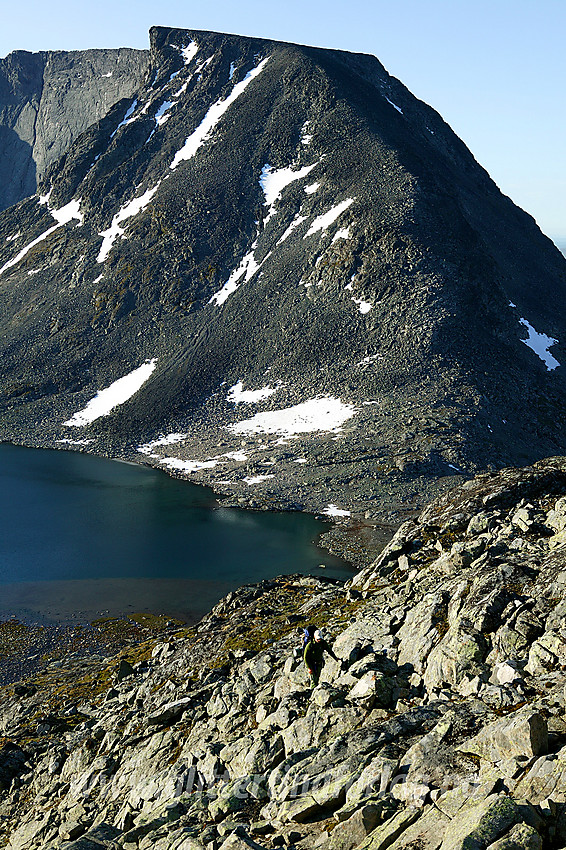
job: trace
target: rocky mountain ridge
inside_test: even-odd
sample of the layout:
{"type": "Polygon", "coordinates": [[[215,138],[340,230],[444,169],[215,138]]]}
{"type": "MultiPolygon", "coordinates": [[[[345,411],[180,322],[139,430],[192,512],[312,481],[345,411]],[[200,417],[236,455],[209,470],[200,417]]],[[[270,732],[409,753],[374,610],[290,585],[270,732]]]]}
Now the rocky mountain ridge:
{"type": "Polygon", "coordinates": [[[120,99],[130,97],[142,82],[147,66],[148,52],[128,49],[119,50],[49,51],[34,53],[15,51],[0,61],[0,209],[4,209],[35,193],[47,168],[64,154],[79,135],[108,112],[120,99]]]}
{"type": "Polygon", "coordinates": [[[194,629],[181,629],[131,647],[115,659],[70,654],[37,675],[3,688],[0,715],[0,810],[3,844],[11,850],[263,850],[283,846],[297,850],[450,850],[536,850],[566,847],[566,632],[564,628],[566,568],[566,459],[552,458],[528,468],[481,475],[428,505],[418,518],[402,525],[373,565],[343,584],[296,576],[281,577],[228,594],[194,629]],[[311,622],[324,629],[339,660],[327,659],[320,684],[311,690],[303,664],[294,651],[299,642],[298,628],[311,622]]]}
{"type": "Polygon", "coordinates": [[[46,172],[39,193],[0,214],[1,439],[37,446],[86,451],[148,463],[213,487],[231,503],[393,521],[428,497],[481,469],[525,463],[564,451],[566,432],[562,347],[566,336],[562,307],[566,282],[566,260],[529,217],[504,196],[436,112],[418,100],[373,57],[215,33],[152,28],[148,74],[139,89],[92,124],[46,172]]]}

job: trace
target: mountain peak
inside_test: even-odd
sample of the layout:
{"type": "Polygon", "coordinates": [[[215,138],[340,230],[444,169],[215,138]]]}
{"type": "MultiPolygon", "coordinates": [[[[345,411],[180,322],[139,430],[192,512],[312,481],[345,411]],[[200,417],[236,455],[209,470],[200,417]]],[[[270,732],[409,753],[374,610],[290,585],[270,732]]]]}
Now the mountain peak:
{"type": "Polygon", "coordinates": [[[224,34],[153,27],[149,60],[135,66],[144,79],[82,133],[44,174],[41,198],[29,197],[0,216],[0,282],[4,295],[0,317],[4,350],[2,438],[55,447],[73,447],[148,462],[212,486],[232,502],[386,517],[482,468],[528,462],[563,450],[565,436],[561,306],[566,280],[566,261],[530,218],[507,199],[437,113],[418,100],[373,57],[224,34]],[[117,402],[86,423],[79,414],[106,392],[117,402]],[[139,386],[128,379],[149,363],[154,365],[139,386]]]}

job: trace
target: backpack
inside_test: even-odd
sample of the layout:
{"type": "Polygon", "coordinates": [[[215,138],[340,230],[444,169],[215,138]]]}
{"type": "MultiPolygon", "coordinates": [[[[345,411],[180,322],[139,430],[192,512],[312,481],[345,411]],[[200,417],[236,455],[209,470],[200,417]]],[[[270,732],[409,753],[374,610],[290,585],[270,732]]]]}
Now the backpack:
{"type": "Polygon", "coordinates": [[[316,626],[311,626],[306,627],[303,632],[302,645],[302,649],[304,650],[309,642],[309,641],[313,640],[315,631],[316,631],[316,626]]]}

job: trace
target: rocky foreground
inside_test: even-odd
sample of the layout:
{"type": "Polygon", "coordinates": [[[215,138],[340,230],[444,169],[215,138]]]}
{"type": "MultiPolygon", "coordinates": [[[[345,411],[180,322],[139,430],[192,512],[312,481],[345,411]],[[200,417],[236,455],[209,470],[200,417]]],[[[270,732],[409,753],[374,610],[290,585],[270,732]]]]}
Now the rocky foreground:
{"type": "Polygon", "coordinates": [[[566,847],[566,631],[564,627],[566,571],[566,458],[554,458],[525,469],[483,475],[431,503],[415,521],[405,522],[376,561],[345,585],[297,576],[281,577],[228,594],[197,626],[134,645],[110,660],[97,656],[70,657],[2,690],[0,725],[0,843],[14,850],[123,848],[127,850],[240,850],[286,846],[302,850],[402,850],[506,850],[566,847]],[[303,665],[293,655],[300,627],[312,621],[325,629],[342,664],[329,659],[319,685],[311,692],[303,665]]]}

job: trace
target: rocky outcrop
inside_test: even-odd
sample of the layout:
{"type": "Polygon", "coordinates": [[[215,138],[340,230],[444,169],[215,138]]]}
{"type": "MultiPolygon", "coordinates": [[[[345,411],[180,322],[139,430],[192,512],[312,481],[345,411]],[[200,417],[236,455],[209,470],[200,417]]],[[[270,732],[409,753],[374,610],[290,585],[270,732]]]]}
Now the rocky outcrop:
{"type": "Polygon", "coordinates": [[[30,680],[3,689],[0,716],[0,813],[4,845],[14,850],[99,850],[105,848],[132,850],[263,850],[283,846],[297,850],[400,850],[418,847],[430,850],[541,850],[566,844],[566,667],[562,653],[566,544],[556,542],[566,497],[566,458],[555,458],[526,469],[481,476],[429,505],[417,519],[402,526],[374,564],[345,584],[297,576],[281,577],[228,594],[194,629],[177,629],[123,651],[119,658],[82,660],[74,656],[30,680]],[[325,629],[339,660],[327,659],[319,685],[311,690],[299,655],[297,626],[310,621],[325,629]]]}
{"type": "Polygon", "coordinates": [[[127,49],[116,50],[48,51],[37,53],[17,51],[0,60],[0,211],[35,193],[47,168],[64,154],[81,133],[100,119],[121,99],[130,97],[140,85],[147,70],[148,52],[127,49]]]}
{"type": "MultiPolygon", "coordinates": [[[[216,33],[152,28],[148,74],[136,89],[95,120],[44,173],[38,194],[0,213],[0,439],[53,448],[71,448],[154,465],[211,486],[231,503],[392,522],[478,470],[525,463],[566,450],[566,387],[561,364],[566,328],[562,307],[566,293],[566,260],[529,217],[505,198],[440,116],[392,77],[375,57],[216,33]]],[[[66,91],[71,104],[99,98],[115,78],[102,77],[127,56],[108,52],[93,60],[87,86],[84,54],[49,58],[57,85],[46,99],[45,139],[65,109],[57,99],[66,91]]],[[[443,645],[437,664],[459,676],[453,646],[443,645]]],[[[135,53],[133,80],[147,59],[135,53]]],[[[57,133],[67,147],[71,132],[61,126],[57,133]]],[[[107,103],[122,94],[111,88],[107,103]]]]}

